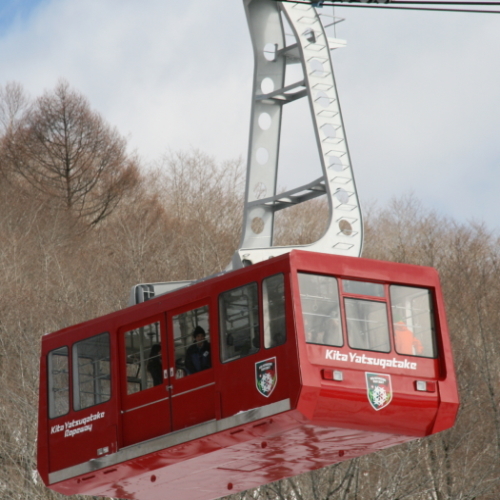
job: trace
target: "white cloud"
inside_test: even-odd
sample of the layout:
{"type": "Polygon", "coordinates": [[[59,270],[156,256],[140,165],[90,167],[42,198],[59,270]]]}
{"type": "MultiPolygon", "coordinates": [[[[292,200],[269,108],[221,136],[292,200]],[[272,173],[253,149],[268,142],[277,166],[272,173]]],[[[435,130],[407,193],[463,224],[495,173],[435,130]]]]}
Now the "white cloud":
{"type": "MultiPolygon", "coordinates": [[[[490,227],[499,227],[496,216],[500,206],[497,193],[500,187],[500,147],[497,137],[500,131],[500,19],[498,15],[398,12],[378,12],[344,7],[336,13],[348,19],[339,25],[337,35],[348,40],[347,48],[334,52],[334,66],[361,201],[378,197],[382,203],[392,196],[412,191],[427,204],[459,219],[485,219],[490,227]]],[[[21,82],[33,96],[53,87],[62,76],[88,97],[94,108],[128,137],[132,148],[149,161],[159,157],[167,149],[197,147],[221,159],[246,156],[247,148],[253,57],[242,1],[227,0],[170,2],[151,0],[146,5],[132,0],[88,0],[80,3],[67,0],[45,0],[24,23],[17,23],[0,38],[0,85],[12,80],[21,82]]],[[[318,163],[305,102],[285,110],[282,163],[301,171],[293,177],[280,177],[280,184],[291,187],[318,163]]]]}

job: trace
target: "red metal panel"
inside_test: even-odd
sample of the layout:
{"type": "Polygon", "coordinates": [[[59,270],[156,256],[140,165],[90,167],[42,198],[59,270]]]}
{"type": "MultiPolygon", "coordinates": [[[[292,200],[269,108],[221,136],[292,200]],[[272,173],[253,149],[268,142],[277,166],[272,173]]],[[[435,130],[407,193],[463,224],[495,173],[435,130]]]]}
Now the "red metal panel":
{"type": "Polygon", "coordinates": [[[115,423],[110,415],[114,413],[114,401],[105,403],[88,408],[77,413],[73,412],[65,416],[50,420],[49,426],[49,471],[55,471],[100,457],[97,450],[108,447],[110,453],[116,452],[117,435],[115,423]]]}
{"type": "Polygon", "coordinates": [[[221,378],[220,390],[222,405],[222,418],[234,415],[241,411],[245,411],[288,398],[289,394],[288,359],[286,345],[268,349],[261,348],[258,353],[222,365],[219,371],[221,378]],[[274,361],[276,366],[277,382],[273,392],[268,396],[261,394],[257,387],[256,364],[267,360],[274,361]]]}
{"type": "Polygon", "coordinates": [[[167,491],[169,496],[186,500],[214,499],[234,492],[253,488],[257,486],[367,454],[413,439],[407,436],[310,425],[300,413],[291,411],[255,424],[245,426],[238,434],[221,433],[144,457],[140,460],[89,474],[81,478],[54,485],[55,490],[68,494],[81,493],[142,500],[163,500],[167,491]]]}

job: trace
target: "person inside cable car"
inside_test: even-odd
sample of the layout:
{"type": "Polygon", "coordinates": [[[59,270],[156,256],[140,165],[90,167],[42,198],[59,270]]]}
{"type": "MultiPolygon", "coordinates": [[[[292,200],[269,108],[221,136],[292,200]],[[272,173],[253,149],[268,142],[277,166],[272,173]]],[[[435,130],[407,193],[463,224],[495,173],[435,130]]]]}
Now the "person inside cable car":
{"type": "Polygon", "coordinates": [[[308,316],[304,315],[304,324],[306,340],[307,343],[323,344],[324,333],[324,329],[321,323],[321,318],[314,315],[309,314],[308,316]]]}
{"type": "Polygon", "coordinates": [[[149,359],[147,365],[147,369],[151,376],[153,380],[153,385],[155,386],[160,385],[163,381],[163,374],[161,356],[161,344],[153,344],[151,348],[149,359]]]}
{"type": "Polygon", "coordinates": [[[338,320],[332,317],[324,317],[311,315],[310,317],[305,316],[304,320],[305,326],[306,342],[316,344],[338,346],[342,345],[342,335],[340,329],[340,324],[338,320]]]}
{"type": "Polygon", "coordinates": [[[186,354],[185,367],[189,374],[192,374],[207,369],[211,367],[210,348],[210,344],[206,339],[206,334],[204,329],[198,325],[193,332],[193,343],[187,350],[186,354]]]}
{"type": "Polygon", "coordinates": [[[396,350],[399,354],[414,355],[421,355],[423,352],[423,346],[419,339],[415,337],[413,333],[406,325],[403,321],[399,321],[394,324],[395,334],[396,350]]]}
{"type": "Polygon", "coordinates": [[[324,330],[325,328],[324,340],[326,345],[337,346],[341,346],[343,343],[342,335],[339,320],[335,318],[331,317],[327,317],[324,321],[324,330]]]}

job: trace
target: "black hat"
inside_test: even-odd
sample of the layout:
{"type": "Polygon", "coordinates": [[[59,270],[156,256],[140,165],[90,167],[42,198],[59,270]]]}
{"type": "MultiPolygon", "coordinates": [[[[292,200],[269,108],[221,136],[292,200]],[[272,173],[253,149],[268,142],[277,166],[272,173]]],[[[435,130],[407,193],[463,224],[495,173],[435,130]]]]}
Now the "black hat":
{"type": "Polygon", "coordinates": [[[205,331],[202,327],[198,325],[194,330],[192,334],[194,338],[195,337],[199,334],[203,334],[201,335],[206,336],[206,332],[205,331]]]}

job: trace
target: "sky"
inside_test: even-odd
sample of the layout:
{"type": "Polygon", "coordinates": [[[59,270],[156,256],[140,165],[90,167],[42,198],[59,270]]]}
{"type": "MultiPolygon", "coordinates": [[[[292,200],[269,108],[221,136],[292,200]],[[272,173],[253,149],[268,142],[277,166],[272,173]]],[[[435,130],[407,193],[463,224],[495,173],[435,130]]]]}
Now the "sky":
{"type": "MultiPolygon", "coordinates": [[[[94,0],[0,0],[0,86],[12,81],[20,82],[33,98],[54,87],[62,77],[88,98],[93,108],[128,139],[131,151],[135,151],[146,165],[153,164],[169,151],[199,149],[221,161],[241,157],[245,162],[247,154],[253,68],[253,54],[242,0],[189,0],[179,1],[94,0]]],[[[461,222],[477,221],[498,232],[500,223],[500,14],[476,14],[393,11],[336,7],[335,15],[346,19],[337,25],[337,37],[347,40],[347,47],[333,51],[333,64],[361,206],[375,202],[383,207],[391,198],[413,193],[425,207],[461,222]]],[[[282,134],[279,186],[290,189],[310,179],[310,174],[320,172],[306,100],[285,106],[282,134]]]]}

